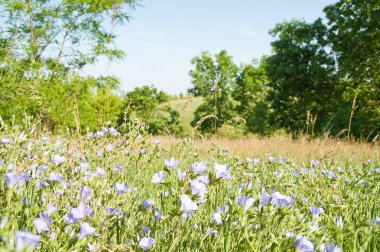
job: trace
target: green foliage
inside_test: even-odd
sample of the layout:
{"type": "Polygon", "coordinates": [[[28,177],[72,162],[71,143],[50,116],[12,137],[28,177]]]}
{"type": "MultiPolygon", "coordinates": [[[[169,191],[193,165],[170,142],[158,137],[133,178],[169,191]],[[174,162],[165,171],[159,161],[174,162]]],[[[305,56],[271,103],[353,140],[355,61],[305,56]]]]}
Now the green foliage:
{"type": "Polygon", "coordinates": [[[200,130],[206,132],[210,132],[214,131],[216,133],[218,128],[227,120],[231,119],[234,115],[233,108],[233,104],[231,96],[231,89],[234,84],[238,68],[234,63],[231,56],[228,55],[226,51],[223,50],[214,56],[214,58],[207,52],[202,52],[201,56],[197,56],[192,59],[192,64],[195,65],[195,70],[191,70],[190,73],[194,87],[188,92],[195,95],[200,95],[205,98],[204,103],[199,107],[195,113],[195,118],[191,125],[195,125],[202,118],[208,115],[212,115],[216,116],[212,124],[210,119],[201,124],[200,130]]]}
{"type": "Polygon", "coordinates": [[[322,129],[331,117],[330,111],[334,106],[334,102],[338,100],[341,94],[340,87],[336,85],[335,62],[327,47],[328,43],[326,39],[327,32],[327,28],[319,18],[318,20],[312,23],[308,23],[296,20],[279,24],[271,31],[271,35],[275,37],[276,41],[272,42],[273,54],[267,58],[267,72],[271,89],[268,98],[275,113],[273,113],[273,121],[278,127],[285,128],[294,132],[300,131],[305,128],[306,115],[310,113],[318,118],[318,123],[317,128],[322,129]]]}
{"type": "Polygon", "coordinates": [[[133,121],[137,119],[143,123],[148,127],[150,133],[155,134],[172,133],[179,134],[183,131],[179,123],[179,113],[168,105],[160,106],[162,104],[168,102],[169,98],[163,91],[158,91],[154,86],[144,86],[142,87],[137,87],[132,91],[126,94],[123,103],[124,103],[123,108],[124,113],[119,116],[119,123],[126,121],[133,121]]]}

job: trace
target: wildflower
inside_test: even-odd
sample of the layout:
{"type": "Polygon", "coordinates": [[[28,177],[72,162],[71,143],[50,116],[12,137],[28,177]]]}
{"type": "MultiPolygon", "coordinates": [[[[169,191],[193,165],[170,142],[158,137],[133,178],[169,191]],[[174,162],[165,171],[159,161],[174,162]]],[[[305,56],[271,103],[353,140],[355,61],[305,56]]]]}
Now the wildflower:
{"type": "Polygon", "coordinates": [[[311,160],[310,162],[310,166],[319,166],[320,165],[320,161],[318,160],[311,160]]]}
{"type": "Polygon", "coordinates": [[[143,249],[145,251],[152,247],[154,245],[155,241],[153,238],[148,237],[144,237],[140,240],[139,245],[139,247],[143,249]]]}
{"type": "Polygon", "coordinates": [[[295,247],[296,247],[298,252],[313,252],[314,250],[314,245],[306,238],[299,235],[297,235],[296,238],[295,247]]]}
{"type": "Polygon", "coordinates": [[[151,182],[155,184],[159,184],[164,182],[165,176],[164,171],[160,171],[160,172],[154,174],[152,178],[151,182]]]}
{"type": "Polygon", "coordinates": [[[5,216],[5,218],[4,216],[0,223],[0,229],[3,229],[5,226],[8,220],[9,216],[5,216]]]}
{"type": "Polygon", "coordinates": [[[89,202],[91,198],[91,191],[89,187],[87,186],[82,186],[80,192],[80,196],[81,200],[83,200],[85,202],[89,202]]]}
{"type": "Polygon", "coordinates": [[[106,173],[104,169],[102,168],[96,168],[96,173],[98,177],[103,177],[106,173]]]}
{"type": "Polygon", "coordinates": [[[114,151],[115,147],[114,145],[110,144],[109,144],[105,147],[105,151],[106,150],[110,152],[114,151]]]}
{"type": "Polygon", "coordinates": [[[196,174],[203,174],[207,169],[207,163],[205,162],[198,162],[194,163],[191,167],[191,171],[192,169],[195,173],[196,174]]]}
{"type": "Polygon", "coordinates": [[[213,222],[219,225],[222,224],[222,217],[220,213],[218,212],[215,213],[211,215],[213,216],[211,217],[213,222]]]}
{"type": "Polygon", "coordinates": [[[6,182],[6,183],[9,188],[13,188],[16,184],[20,184],[18,185],[21,186],[29,179],[29,175],[23,172],[19,173],[13,173],[7,172],[9,173],[5,173],[4,175],[6,182]]]}
{"type": "Polygon", "coordinates": [[[104,132],[102,131],[98,131],[95,133],[95,137],[97,138],[101,138],[104,137],[104,132]]]}
{"type": "Polygon", "coordinates": [[[83,239],[95,233],[95,228],[90,226],[88,223],[81,223],[80,226],[80,233],[79,238],[82,239],[83,239]]]}
{"type": "Polygon", "coordinates": [[[143,226],[142,230],[142,234],[144,237],[145,234],[149,234],[151,230],[150,229],[149,227],[145,226],[143,226]]]}
{"type": "Polygon", "coordinates": [[[181,172],[183,171],[179,169],[178,168],[177,176],[179,180],[182,180],[186,177],[187,173],[186,171],[181,172]]]}
{"type": "Polygon", "coordinates": [[[166,159],[165,158],[164,162],[167,168],[170,170],[175,167],[180,163],[180,161],[175,159],[176,158],[170,157],[172,158],[166,159]]]}
{"type": "Polygon", "coordinates": [[[58,182],[64,180],[64,178],[62,174],[60,173],[50,172],[50,180],[52,181],[56,181],[58,182]]]}
{"type": "Polygon", "coordinates": [[[229,208],[228,205],[224,205],[221,207],[216,207],[216,212],[220,213],[224,213],[228,212],[229,208]]]}
{"type": "Polygon", "coordinates": [[[270,156],[269,155],[269,159],[268,157],[269,162],[274,163],[276,160],[274,157],[270,156]]]}
{"type": "Polygon", "coordinates": [[[207,192],[206,185],[202,183],[197,180],[192,180],[191,182],[190,180],[191,190],[192,188],[192,193],[200,197],[203,197],[207,192]]]}
{"type": "Polygon", "coordinates": [[[47,206],[47,211],[45,211],[48,216],[49,214],[49,216],[53,213],[57,212],[58,208],[56,204],[50,204],[50,202],[47,206]]]}
{"type": "Polygon", "coordinates": [[[52,222],[52,218],[47,215],[47,214],[43,212],[41,213],[40,214],[40,218],[36,218],[33,222],[37,231],[37,233],[46,232],[50,231],[50,226],[52,222]]]}
{"type": "Polygon", "coordinates": [[[309,207],[309,209],[311,213],[313,218],[317,217],[319,214],[324,213],[324,212],[323,208],[320,208],[316,206],[313,206],[309,207]]]}
{"type": "Polygon", "coordinates": [[[76,208],[72,208],[70,212],[65,216],[65,222],[71,224],[76,223],[80,220],[84,218],[92,213],[92,209],[88,207],[83,203],[80,203],[78,207],[76,208]]]}
{"type": "Polygon", "coordinates": [[[94,138],[95,136],[93,132],[88,132],[87,134],[87,138],[94,138]]]}
{"type": "Polygon", "coordinates": [[[344,225],[343,223],[343,219],[342,216],[338,216],[336,219],[336,223],[339,228],[343,229],[344,225]]]}
{"type": "Polygon", "coordinates": [[[152,198],[145,200],[142,202],[142,205],[145,209],[150,210],[148,209],[153,209],[154,207],[154,199],[152,198]]]}
{"type": "Polygon", "coordinates": [[[11,139],[6,138],[2,138],[1,141],[2,144],[5,145],[10,143],[11,141],[11,139]]]}
{"type": "Polygon", "coordinates": [[[160,145],[161,142],[159,141],[161,140],[155,139],[153,141],[155,145],[160,145]]]}
{"type": "Polygon", "coordinates": [[[60,156],[59,154],[56,154],[52,156],[51,159],[52,163],[56,165],[58,165],[64,162],[66,159],[64,156],[60,156]]]}
{"type": "Polygon", "coordinates": [[[100,245],[96,245],[88,244],[88,250],[91,251],[99,251],[100,249],[100,245]]]}
{"type": "Polygon", "coordinates": [[[109,129],[109,133],[114,136],[116,137],[120,135],[120,132],[115,129],[114,127],[110,127],[109,129]]]}
{"type": "Polygon", "coordinates": [[[217,236],[218,232],[219,231],[212,229],[210,229],[208,233],[210,235],[216,234],[217,236]]]}
{"type": "Polygon", "coordinates": [[[146,149],[144,148],[143,147],[140,151],[140,154],[143,155],[146,153],[146,149]]]}
{"type": "Polygon", "coordinates": [[[280,194],[282,193],[276,192],[274,193],[272,193],[272,198],[271,203],[275,205],[278,209],[281,206],[291,206],[294,202],[294,201],[291,197],[280,194]]]}
{"type": "Polygon", "coordinates": [[[16,251],[32,250],[36,248],[39,245],[40,241],[40,235],[35,235],[29,232],[17,231],[15,232],[16,246],[16,251]]]}
{"type": "Polygon", "coordinates": [[[122,167],[121,163],[120,165],[119,163],[118,165],[114,167],[113,171],[114,173],[119,172],[122,167]]]}
{"type": "Polygon", "coordinates": [[[239,196],[236,199],[237,203],[241,206],[244,207],[244,211],[247,211],[251,205],[255,202],[255,199],[253,197],[249,197],[239,196]]]}
{"type": "Polygon", "coordinates": [[[207,186],[209,183],[209,177],[207,176],[199,176],[195,179],[199,182],[202,183],[207,186]]]}
{"type": "Polygon", "coordinates": [[[119,196],[120,195],[121,195],[129,191],[130,191],[131,188],[125,184],[124,183],[120,183],[116,182],[116,188],[119,196]]]}
{"type": "Polygon", "coordinates": [[[266,192],[265,188],[262,188],[262,191],[260,201],[260,206],[261,206],[265,205],[269,203],[271,199],[269,194],[267,193],[266,192]]]}
{"type": "Polygon", "coordinates": [[[328,242],[326,243],[325,243],[320,246],[321,250],[321,251],[326,252],[342,252],[342,250],[339,246],[332,243],[333,242],[328,242]]]}
{"type": "Polygon", "coordinates": [[[184,194],[180,196],[181,205],[180,210],[186,213],[192,212],[196,210],[197,210],[197,204],[191,200],[191,199],[188,195],[184,194]]]}
{"type": "Polygon", "coordinates": [[[254,161],[250,158],[246,158],[246,162],[249,164],[253,162],[254,161]]]}
{"type": "Polygon", "coordinates": [[[228,180],[232,178],[231,177],[230,171],[229,171],[227,166],[225,165],[221,165],[217,163],[215,163],[214,169],[215,167],[216,178],[220,178],[228,180]]]}
{"type": "Polygon", "coordinates": [[[163,213],[159,210],[156,210],[154,214],[154,219],[157,220],[161,220],[162,218],[163,213]]]}

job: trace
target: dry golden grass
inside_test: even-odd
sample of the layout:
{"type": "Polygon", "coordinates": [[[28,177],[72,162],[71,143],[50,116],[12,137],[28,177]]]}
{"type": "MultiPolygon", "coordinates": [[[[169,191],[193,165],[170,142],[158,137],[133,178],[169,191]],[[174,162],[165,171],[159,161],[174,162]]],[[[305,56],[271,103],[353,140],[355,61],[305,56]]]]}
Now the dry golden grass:
{"type": "MultiPolygon", "coordinates": [[[[294,160],[300,164],[310,162],[311,159],[317,159],[321,161],[333,161],[337,165],[345,166],[350,162],[365,162],[370,159],[376,161],[380,161],[380,146],[378,143],[374,144],[342,141],[329,138],[321,138],[309,140],[305,137],[298,139],[294,139],[284,136],[278,136],[274,137],[265,137],[267,138],[254,137],[238,139],[229,139],[217,137],[213,137],[205,139],[195,139],[194,143],[197,148],[202,151],[207,150],[215,144],[224,148],[230,147],[229,153],[237,155],[243,158],[249,157],[250,158],[264,157],[268,154],[278,157],[283,157],[294,160]]],[[[166,148],[169,148],[174,142],[180,140],[167,136],[161,136],[156,139],[159,139],[166,148]]]]}

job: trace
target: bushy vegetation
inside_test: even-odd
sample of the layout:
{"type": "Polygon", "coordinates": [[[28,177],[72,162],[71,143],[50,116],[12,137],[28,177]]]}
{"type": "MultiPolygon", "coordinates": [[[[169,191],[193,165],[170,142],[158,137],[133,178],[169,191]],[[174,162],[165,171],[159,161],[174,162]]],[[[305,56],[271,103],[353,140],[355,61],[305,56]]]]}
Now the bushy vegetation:
{"type": "MultiPolygon", "coordinates": [[[[247,64],[237,65],[224,49],[214,56],[205,51],[191,60],[195,68],[189,72],[194,86],[188,91],[191,95],[202,96],[203,102],[195,111],[192,126],[202,134],[218,134],[226,136],[239,136],[250,134],[270,135],[279,130],[285,130],[289,133],[297,134],[301,132],[315,136],[325,134],[350,138],[352,136],[369,140],[378,139],[380,122],[379,101],[379,50],[379,2],[372,0],[341,0],[325,8],[326,21],[319,19],[310,23],[300,20],[290,20],[276,25],[270,32],[273,37],[271,54],[247,64]]],[[[64,132],[68,128],[84,134],[87,130],[99,130],[101,125],[111,124],[120,125],[137,120],[149,126],[150,133],[183,135],[193,131],[188,124],[184,126],[178,121],[184,117],[190,118],[194,115],[178,115],[182,112],[167,106],[169,96],[151,86],[140,87],[127,94],[120,90],[120,82],[116,76],[85,77],[80,74],[84,67],[92,64],[101,58],[111,62],[123,59],[125,53],[113,46],[117,37],[113,31],[116,26],[122,25],[130,19],[130,11],[139,1],[129,0],[101,1],[44,1],[36,0],[22,1],[6,0],[0,2],[1,21],[0,32],[0,114],[6,122],[20,122],[25,114],[37,117],[53,132],[64,132]]]]}
{"type": "Polygon", "coordinates": [[[0,148],[0,238],[0,251],[28,250],[43,251],[186,251],[190,250],[199,251],[282,251],[286,250],[311,251],[376,251],[380,249],[380,222],[378,202],[380,171],[378,160],[370,160],[364,163],[349,163],[343,167],[315,160],[300,164],[282,157],[265,156],[243,159],[229,154],[229,150],[215,146],[207,152],[199,152],[189,139],[180,140],[170,149],[163,148],[160,142],[149,136],[141,125],[128,125],[128,134],[122,134],[114,128],[103,127],[102,131],[88,133],[86,137],[75,135],[60,136],[38,131],[34,125],[24,120],[24,127],[17,126],[7,127],[3,124],[0,148]]]}
{"type": "Polygon", "coordinates": [[[238,68],[226,51],[222,51],[213,57],[206,51],[193,59],[194,69],[190,72],[194,86],[188,92],[205,97],[205,103],[199,107],[193,125],[207,115],[214,115],[199,128],[203,131],[216,133],[225,122],[239,115],[246,121],[245,131],[262,135],[270,134],[279,129],[284,129],[294,134],[304,132],[312,136],[329,134],[347,137],[355,136],[370,140],[378,138],[380,127],[379,99],[380,39],[379,25],[380,7],[378,1],[367,0],[363,1],[347,1],[341,0],[325,8],[326,22],[320,18],[311,23],[301,20],[286,21],[275,26],[270,32],[273,37],[271,54],[252,64],[242,65],[238,68]]]}

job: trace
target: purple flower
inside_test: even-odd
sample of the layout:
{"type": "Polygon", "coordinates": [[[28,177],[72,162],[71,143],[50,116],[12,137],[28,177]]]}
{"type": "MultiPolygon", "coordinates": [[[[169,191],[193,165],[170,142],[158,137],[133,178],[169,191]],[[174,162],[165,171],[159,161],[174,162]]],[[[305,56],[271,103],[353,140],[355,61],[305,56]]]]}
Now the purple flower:
{"type": "Polygon", "coordinates": [[[106,173],[104,169],[102,168],[96,168],[96,173],[98,176],[99,177],[103,177],[106,173]]]}
{"type": "Polygon", "coordinates": [[[212,214],[211,218],[212,220],[212,222],[216,223],[218,225],[222,224],[222,217],[220,213],[219,212],[215,212],[217,213],[212,214]]]}
{"type": "Polygon", "coordinates": [[[154,245],[155,241],[153,238],[147,237],[145,237],[141,239],[139,243],[139,247],[143,249],[145,251],[152,247],[154,245]]]}
{"type": "Polygon", "coordinates": [[[185,171],[182,172],[182,170],[178,169],[177,176],[179,180],[181,180],[185,179],[185,178],[187,174],[187,172],[185,171]]]}
{"type": "Polygon", "coordinates": [[[197,181],[201,183],[202,183],[207,186],[209,184],[209,180],[208,176],[200,176],[196,178],[197,181]]]}
{"type": "Polygon", "coordinates": [[[77,208],[72,208],[70,212],[65,216],[65,222],[71,224],[76,223],[80,220],[84,218],[92,213],[92,209],[89,207],[87,207],[82,201],[77,208]]]}
{"type": "Polygon", "coordinates": [[[40,241],[40,235],[35,235],[29,232],[17,231],[15,233],[16,247],[16,251],[22,251],[27,249],[32,250],[36,248],[39,245],[40,241]]]}
{"type": "Polygon", "coordinates": [[[114,167],[113,171],[114,173],[119,172],[122,167],[121,163],[120,165],[119,163],[118,165],[114,167]]]}
{"type": "Polygon", "coordinates": [[[47,206],[47,209],[46,214],[50,216],[51,214],[57,212],[58,208],[56,204],[50,204],[50,202],[47,206]]]}
{"type": "Polygon", "coordinates": [[[220,178],[228,180],[231,179],[231,174],[226,165],[221,165],[217,163],[215,163],[214,169],[215,167],[216,178],[220,178]]]}
{"type": "Polygon", "coordinates": [[[56,165],[58,165],[64,162],[66,159],[64,156],[60,156],[59,154],[56,154],[52,156],[51,159],[52,163],[56,165]]]}
{"type": "Polygon", "coordinates": [[[130,187],[123,183],[120,183],[116,182],[116,188],[119,195],[121,195],[129,191],[130,191],[130,187]]]}
{"type": "Polygon", "coordinates": [[[265,205],[269,203],[271,199],[269,194],[267,193],[266,192],[265,188],[262,188],[262,191],[260,201],[260,206],[261,206],[265,205]]]}
{"type": "Polygon", "coordinates": [[[312,252],[314,251],[314,247],[313,243],[306,238],[299,235],[297,235],[296,238],[295,247],[296,247],[298,252],[312,252]]]}
{"type": "Polygon", "coordinates": [[[144,148],[143,147],[140,151],[140,154],[143,155],[146,153],[146,149],[144,148]]]}
{"type": "Polygon", "coordinates": [[[114,145],[110,144],[108,144],[105,148],[106,150],[110,152],[114,151],[115,147],[114,145]]]}
{"type": "Polygon", "coordinates": [[[142,230],[142,234],[143,236],[150,233],[151,231],[149,227],[145,226],[143,226],[142,230]]]}
{"type": "Polygon", "coordinates": [[[38,234],[39,234],[42,232],[46,232],[50,231],[50,226],[52,222],[52,218],[47,215],[46,213],[42,212],[40,214],[40,218],[36,218],[33,222],[33,224],[34,224],[38,234]]]}
{"type": "Polygon", "coordinates": [[[278,209],[281,206],[291,206],[294,202],[294,201],[291,197],[280,194],[282,193],[276,192],[274,193],[272,193],[272,198],[271,203],[275,205],[278,209]]]}
{"type": "Polygon", "coordinates": [[[224,205],[221,207],[216,207],[216,212],[220,213],[224,213],[228,212],[229,208],[228,205],[224,205]]]}
{"type": "Polygon", "coordinates": [[[191,167],[191,171],[192,170],[197,174],[203,174],[207,169],[207,163],[205,162],[198,162],[194,163],[191,167]]]}
{"type": "Polygon", "coordinates": [[[154,174],[152,178],[151,182],[155,184],[159,184],[164,182],[165,176],[164,171],[160,171],[160,172],[154,174]]]}
{"type": "Polygon", "coordinates": [[[167,168],[170,170],[175,167],[180,163],[180,160],[176,160],[176,159],[172,157],[168,159],[163,160],[165,161],[164,162],[167,168]]]}
{"type": "Polygon", "coordinates": [[[89,187],[87,186],[82,186],[80,192],[80,198],[85,202],[89,202],[91,198],[91,191],[89,187]]]}
{"type": "Polygon", "coordinates": [[[50,172],[50,180],[53,181],[58,181],[58,182],[63,180],[64,178],[62,174],[60,173],[50,172]]]}
{"type": "Polygon", "coordinates": [[[316,206],[313,206],[309,207],[309,209],[311,213],[313,218],[317,217],[319,214],[324,213],[324,212],[323,208],[320,208],[316,206]]]}
{"type": "Polygon", "coordinates": [[[8,220],[9,216],[6,216],[1,220],[0,225],[0,229],[3,229],[5,226],[8,220]]]}
{"type": "Polygon", "coordinates": [[[333,242],[328,242],[326,243],[325,243],[320,246],[321,250],[321,251],[326,252],[342,252],[342,250],[339,246],[332,243],[333,242]]]}
{"type": "Polygon", "coordinates": [[[109,129],[109,133],[114,136],[116,137],[120,135],[120,132],[115,129],[114,127],[110,127],[109,129]]]}
{"type": "Polygon", "coordinates": [[[199,197],[203,197],[207,192],[206,185],[202,183],[197,180],[191,180],[190,183],[192,191],[193,194],[199,196],[199,197]]]}
{"type": "Polygon", "coordinates": [[[79,238],[82,239],[83,239],[95,233],[95,228],[90,226],[88,223],[81,223],[80,226],[80,233],[79,238]]]}
{"type": "Polygon", "coordinates": [[[154,208],[154,199],[152,198],[145,200],[142,202],[142,206],[146,209],[148,210],[154,208]]]}
{"type": "Polygon", "coordinates": [[[5,145],[10,143],[11,141],[11,139],[6,138],[2,138],[1,141],[1,143],[5,145]]]}
{"type": "Polygon", "coordinates": [[[180,210],[186,213],[190,213],[196,210],[197,210],[197,204],[191,200],[191,199],[188,195],[184,194],[180,196],[181,205],[180,210]]]}
{"type": "Polygon", "coordinates": [[[255,199],[253,197],[249,197],[239,196],[236,199],[237,203],[241,206],[244,207],[244,211],[247,211],[251,205],[255,202],[255,199]]]}
{"type": "Polygon", "coordinates": [[[97,138],[101,138],[104,137],[104,132],[102,131],[98,131],[95,133],[95,137],[97,138]]]}
{"type": "Polygon", "coordinates": [[[156,210],[154,214],[154,219],[157,220],[161,220],[162,218],[163,213],[159,210],[156,210]]]}
{"type": "Polygon", "coordinates": [[[21,186],[29,179],[29,175],[23,172],[19,173],[13,173],[7,172],[9,173],[5,173],[4,175],[6,182],[7,186],[10,188],[14,187],[16,184],[20,184],[18,185],[21,186]]]}

